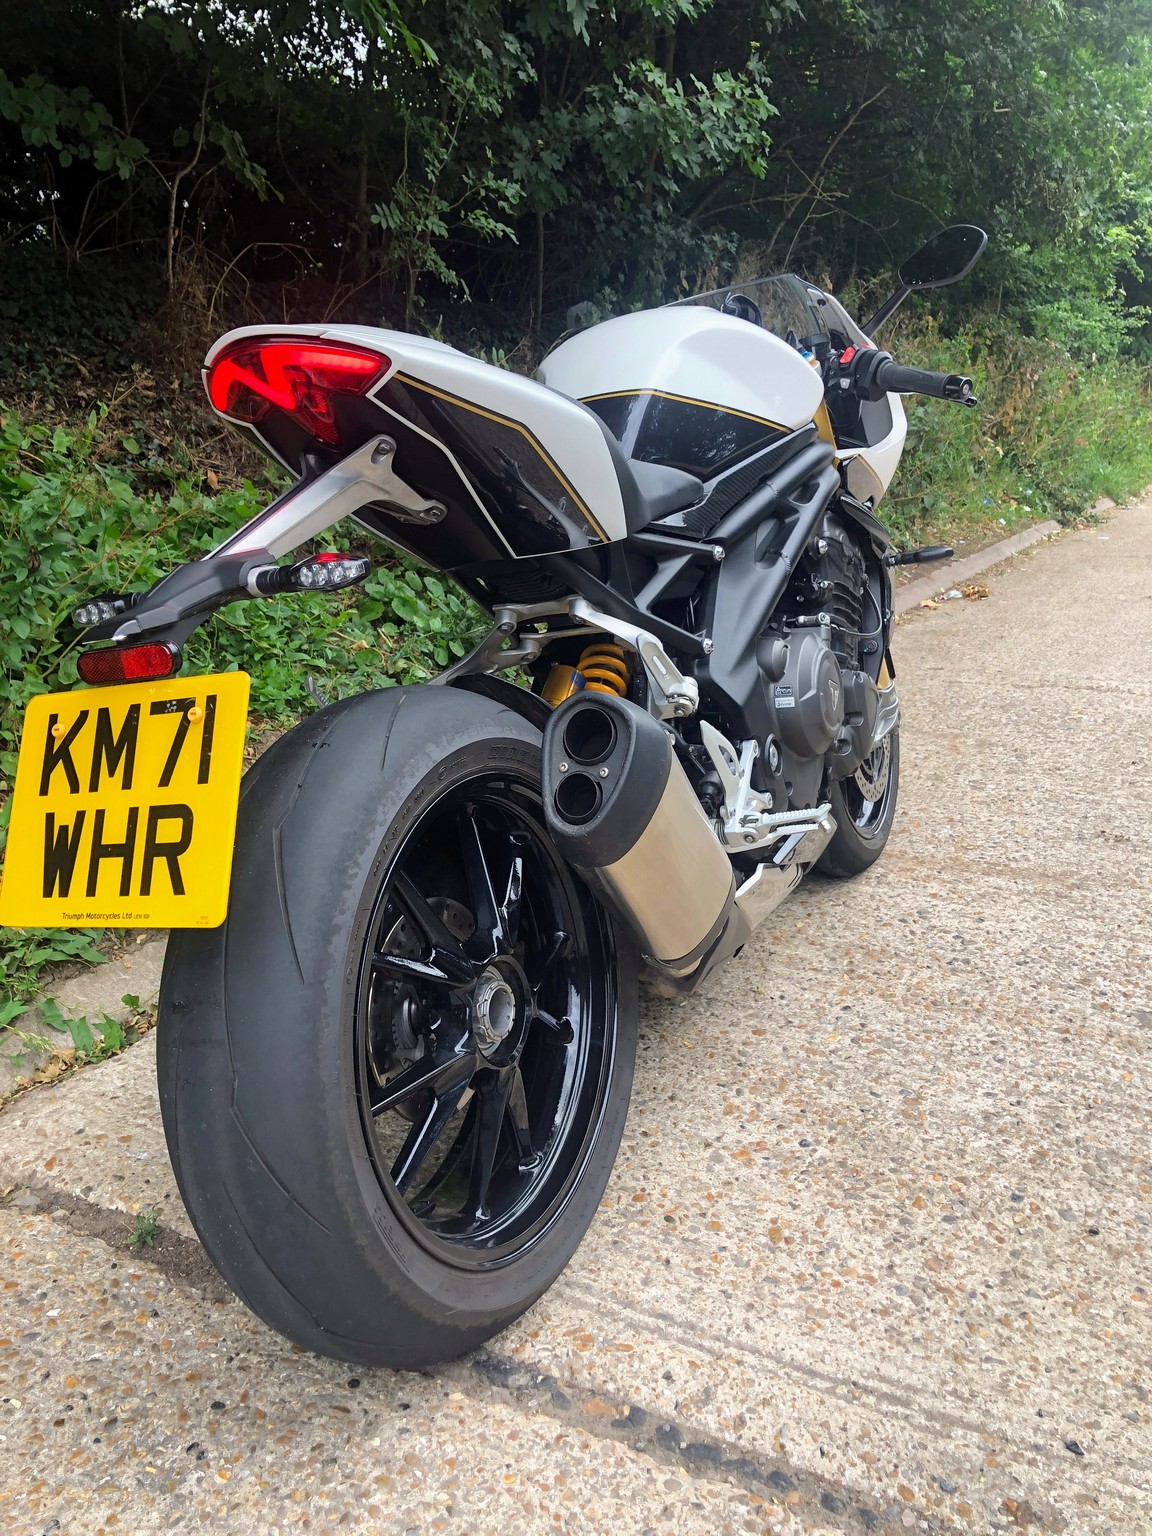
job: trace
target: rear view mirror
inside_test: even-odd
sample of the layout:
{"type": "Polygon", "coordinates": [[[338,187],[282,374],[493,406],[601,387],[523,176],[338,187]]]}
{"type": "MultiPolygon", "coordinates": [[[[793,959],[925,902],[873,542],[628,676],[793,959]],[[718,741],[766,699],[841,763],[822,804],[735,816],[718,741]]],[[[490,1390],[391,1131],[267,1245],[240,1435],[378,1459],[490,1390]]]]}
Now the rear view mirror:
{"type": "Polygon", "coordinates": [[[987,234],[976,226],[958,225],[941,230],[927,241],[903,263],[899,270],[899,288],[865,324],[864,331],[871,336],[882,322],[887,319],[912,291],[946,285],[959,281],[969,273],[983,252],[988,242],[987,234]]]}
{"type": "Polygon", "coordinates": [[[970,272],[987,245],[987,234],[975,226],[957,225],[940,231],[926,242],[902,264],[898,274],[902,285],[909,289],[917,289],[948,285],[960,280],[970,272]]]}

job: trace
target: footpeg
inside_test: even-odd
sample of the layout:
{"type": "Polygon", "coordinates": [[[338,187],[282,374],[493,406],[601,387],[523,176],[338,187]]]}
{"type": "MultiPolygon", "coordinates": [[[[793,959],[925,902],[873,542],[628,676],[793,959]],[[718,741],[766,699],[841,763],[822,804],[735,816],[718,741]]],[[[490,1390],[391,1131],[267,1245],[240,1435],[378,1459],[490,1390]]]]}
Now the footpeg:
{"type": "Polygon", "coordinates": [[[837,824],[827,805],[804,814],[807,818],[788,827],[787,836],[771,858],[758,865],[752,876],[736,889],[736,903],[753,930],[784,901],[823,852],[835,833],[837,824]]]}
{"type": "Polygon", "coordinates": [[[888,567],[928,563],[954,558],[954,548],[947,546],[927,546],[921,548],[889,554],[883,557],[883,564],[888,567]]]}

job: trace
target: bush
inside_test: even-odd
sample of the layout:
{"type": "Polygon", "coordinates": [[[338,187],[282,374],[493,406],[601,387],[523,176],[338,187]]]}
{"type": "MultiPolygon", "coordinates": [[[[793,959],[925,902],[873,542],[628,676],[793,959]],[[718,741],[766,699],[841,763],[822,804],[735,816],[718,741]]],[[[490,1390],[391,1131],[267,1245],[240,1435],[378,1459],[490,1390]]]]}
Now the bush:
{"type": "MultiPolygon", "coordinates": [[[[77,430],[25,424],[13,414],[0,414],[0,611],[6,618],[0,633],[0,849],[3,845],[22,712],[32,695],[79,686],[76,663],[79,636],[68,620],[74,606],[96,593],[148,586],[172,567],[206,552],[271,498],[251,483],[211,495],[168,461],[147,460],[136,438],[115,439],[101,410],[77,430]]],[[[382,561],[364,585],[344,595],[302,594],[231,605],[198,631],[186,648],[186,666],[193,672],[245,669],[252,677],[251,708],[254,728],[287,723],[316,706],[308,685],[328,696],[424,680],[467,650],[486,621],[481,611],[439,576],[374,543],[371,553],[382,561]]],[[[0,930],[0,1028],[3,1004],[31,996],[40,967],[57,960],[93,958],[93,934],[0,930]]]]}
{"type": "Polygon", "coordinates": [[[1090,363],[1075,361],[1064,347],[1049,339],[1024,336],[1006,320],[992,315],[976,316],[955,333],[944,337],[932,321],[903,312],[884,333],[881,343],[907,364],[973,376],[980,407],[971,411],[916,397],[905,398],[909,422],[908,446],[882,513],[901,541],[926,542],[1016,526],[1048,516],[1070,524],[1104,494],[1120,502],[1152,482],[1152,385],[1147,370],[1130,360],[1114,358],[1090,363]]]}

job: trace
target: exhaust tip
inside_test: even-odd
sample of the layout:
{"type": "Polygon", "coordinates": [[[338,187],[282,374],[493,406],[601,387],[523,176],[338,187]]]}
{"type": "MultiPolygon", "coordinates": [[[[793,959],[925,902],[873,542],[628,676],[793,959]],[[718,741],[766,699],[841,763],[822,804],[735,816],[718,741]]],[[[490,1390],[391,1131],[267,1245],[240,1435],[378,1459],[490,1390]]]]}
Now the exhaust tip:
{"type": "Polygon", "coordinates": [[[566,824],[573,826],[583,826],[595,817],[601,805],[602,793],[599,783],[588,775],[580,772],[565,775],[557,788],[554,797],[555,811],[566,824]]]}
{"type": "MultiPolygon", "coordinates": [[[[617,724],[606,709],[589,704],[572,711],[563,731],[564,749],[570,761],[586,766],[595,766],[605,761],[615,748],[617,737],[617,724]]],[[[591,787],[597,787],[590,781],[591,787]]]]}

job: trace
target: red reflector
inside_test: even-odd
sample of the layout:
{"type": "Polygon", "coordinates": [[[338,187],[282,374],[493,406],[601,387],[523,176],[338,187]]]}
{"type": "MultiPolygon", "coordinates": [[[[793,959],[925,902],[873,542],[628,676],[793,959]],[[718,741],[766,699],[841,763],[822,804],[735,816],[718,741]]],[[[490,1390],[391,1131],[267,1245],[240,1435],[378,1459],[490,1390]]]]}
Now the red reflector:
{"type": "Polygon", "coordinates": [[[110,647],[80,652],[77,661],[77,668],[83,682],[94,685],[165,679],[173,675],[180,666],[180,652],[177,647],[162,643],[150,643],[131,647],[110,647]]]}
{"type": "Polygon", "coordinates": [[[260,422],[275,409],[282,410],[323,443],[338,447],[340,439],[331,399],[334,395],[362,395],[390,367],[389,358],[352,346],[295,341],[241,339],[213,361],[206,378],[210,402],[219,413],[250,423],[260,422]]]}

